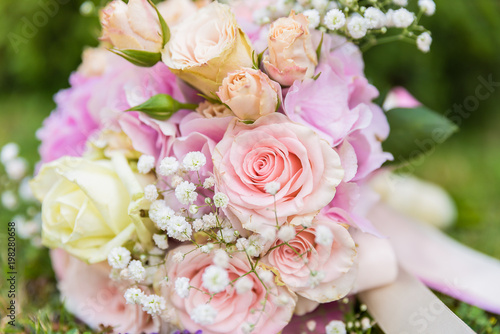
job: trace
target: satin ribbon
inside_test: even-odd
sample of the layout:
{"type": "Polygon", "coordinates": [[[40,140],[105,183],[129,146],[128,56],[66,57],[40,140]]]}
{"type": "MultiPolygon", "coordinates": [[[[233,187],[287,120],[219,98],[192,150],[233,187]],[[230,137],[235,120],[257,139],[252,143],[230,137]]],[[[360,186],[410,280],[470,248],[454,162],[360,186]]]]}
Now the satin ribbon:
{"type": "Polygon", "coordinates": [[[374,318],[382,330],[387,334],[416,334],[420,333],[433,334],[451,333],[456,334],[464,334],[475,333],[450,310],[426,287],[413,276],[400,267],[397,279],[393,284],[382,287],[373,289],[363,292],[358,295],[362,302],[366,304],[370,313],[374,318]]]}
{"type": "Polygon", "coordinates": [[[387,236],[393,247],[399,264],[409,272],[417,277],[429,287],[463,301],[494,313],[500,314],[500,261],[469,248],[455,241],[438,230],[425,224],[414,220],[397,212],[383,204],[378,204],[370,213],[368,217],[381,232],[387,236]]]}

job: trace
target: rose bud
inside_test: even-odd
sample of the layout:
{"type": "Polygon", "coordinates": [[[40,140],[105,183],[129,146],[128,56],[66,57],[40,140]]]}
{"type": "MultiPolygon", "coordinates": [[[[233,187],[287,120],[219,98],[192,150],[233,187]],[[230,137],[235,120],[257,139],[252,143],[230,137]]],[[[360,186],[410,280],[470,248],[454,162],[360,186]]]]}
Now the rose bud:
{"type": "Polygon", "coordinates": [[[101,40],[109,42],[118,50],[137,50],[158,53],[162,50],[163,46],[162,29],[158,14],[153,6],[146,0],[130,0],[127,4],[121,0],[114,0],[105,7],[101,13],[101,22],[103,29],[101,40]]]}
{"type": "Polygon", "coordinates": [[[288,18],[281,18],[272,23],[268,37],[269,55],[266,55],[263,62],[265,69],[271,78],[276,81],[285,86],[291,86],[295,80],[301,80],[305,78],[309,78],[314,75],[315,67],[318,62],[316,53],[313,46],[311,36],[308,27],[308,19],[302,14],[296,15],[293,11],[288,18]]]}
{"type": "Polygon", "coordinates": [[[216,92],[227,74],[243,67],[249,67],[253,66],[252,55],[252,49],[248,38],[238,25],[236,19],[229,6],[215,2],[202,8],[172,29],[172,36],[162,53],[162,60],[171,70],[176,75],[205,94],[210,95],[216,92]]]}
{"type": "Polygon", "coordinates": [[[223,80],[222,85],[217,93],[222,102],[228,106],[239,119],[256,121],[260,117],[275,112],[278,106],[281,93],[281,88],[279,84],[269,79],[269,77],[261,71],[248,68],[244,68],[231,73],[223,80]]]}

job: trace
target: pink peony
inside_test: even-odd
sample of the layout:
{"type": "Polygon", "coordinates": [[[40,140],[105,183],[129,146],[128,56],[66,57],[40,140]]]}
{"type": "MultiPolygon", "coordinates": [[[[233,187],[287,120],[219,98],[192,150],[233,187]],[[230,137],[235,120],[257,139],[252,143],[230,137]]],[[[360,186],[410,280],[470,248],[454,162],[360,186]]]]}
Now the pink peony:
{"type": "MultiPolygon", "coordinates": [[[[296,226],[296,237],[287,243],[292,247],[283,246],[276,248],[263,258],[263,262],[270,265],[278,270],[283,281],[291,290],[308,299],[321,303],[331,302],[340,299],[350,292],[355,282],[357,270],[355,265],[356,253],[356,246],[349,232],[346,227],[325,217],[317,217],[310,228],[304,229],[300,226],[296,226]],[[315,242],[317,226],[327,227],[333,235],[333,243],[329,246],[319,244],[315,242]],[[311,286],[310,281],[311,271],[319,271],[324,277],[317,286],[311,286]],[[299,258],[297,254],[306,254],[299,258]]],[[[276,240],[273,247],[281,244],[282,240],[276,240]]]]}
{"type": "MultiPolygon", "coordinates": [[[[285,287],[276,285],[274,281],[266,283],[269,294],[254,273],[245,276],[253,282],[253,289],[239,295],[232,286],[228,285],[225,290],[215,295],[209,304],[218,312],[213,324],[207,325],[201,325],[194,322],[191,317],[194,308],[207,303],[210,298],[207,294],[195,289],[190,289],[188,298],[183,299],[176,292],[174,283],[177,278],[184,277],[190,279],[190,285],[202,290],[208,292],[202,285],[202,276],[206,268],[213,264],[213,255],[201,253],[192,246],[182,246],[174,250],[187,255],[181,264],[174,262],[171,251],[166,264],[167,276],[172,283],[162,288],[162,295],[168,299],[167,313],[175,325],[193,332],[200,329],[206,334],[240,334],[244,333],[241,328],[245,323],[255,324],[254,333],[273,334],[280,332],[291,319],[296,301],[296,296],[285,287]],[[260,312],[263,308],[261,301],[266,301],[265,312],[260,312]],[[169,313],[168,309],[173,309],[173,314],[169,313]],[[280,299],[282,304],[278,305],[280,299]]],[[[241,253],[234,253],[230,259],[227,271],[230,280],[234,280],[250,271],[251,267],[246,256],[241,253]]]]}
{"type": "Polygon", "coordinates": [[[114,333],[139,333],[144,332],[149,333],[158,332],[159,323],[155,321],[137,305],[127,305],[124,296],[125,288],[120,286],[113,282],[109,277],[111,269],[108,265],[104,263],[89,265],[79,260],[60,249],[51,250],[52,264],[58,280],[58,287],[66,308],[72,313],[92,328],[97,329],[101,324],[114,327],[114,333]]]}
{"type": "Polygon", "coordinates": [[[42,128],[38,130],[37,136],[41,143],[39,150],[42,163],[50,162],[64,156],[81,156],[85,149],[87,139],[99,129],[98,121],[88,110],[87,105],[93,93],[93,89],[99,79],[95,78],[86,78],[78,73],[74,73],[70,78],[70,82],[72,88],[60,91],[55,97],[57,108],[44,122],[42,128]]]}
{"type": "Polygon", "coordinates": [[[291,222],[295,225],[309,224],[320,209],[329,203],[335,195],[335,188],[341,181],[344,175],[338,154],[329,146],[327,142],[322,140],[309,128],[289,121],[286,116],[277,113],[259,118],[252,126],[235,120],[231,123],[222,141],[216,146],[213,157],[217,189],[229,196],[230,202],[226,212],[231,218],[237,218],[246,229],[260,233],[276,225],[275,214],[273,210],[275,200],[278,223],[283,224],[291,215],[291,222]],[[274,197],[266,192],[265,185],[271,182],[278,182],[281,188],[274,197]]]}
{"type": "Polygon", "coordinates": [[[349,82],[347,78],[334,72],[330,66],[322,65],[317,70],[320,75],[317,80],[311,79],[306,79],[302,81],[296,81],[288,92],[284,104],[284,109],[287,116],[293,121],[312,127],[321,137],[325,139],[334,147],[340,144],[347,135],[358,129],[366,128],[370,124],[372,116],[370,108],[364,103],[359,104],[352,108],[349,105],[349,82]]]}

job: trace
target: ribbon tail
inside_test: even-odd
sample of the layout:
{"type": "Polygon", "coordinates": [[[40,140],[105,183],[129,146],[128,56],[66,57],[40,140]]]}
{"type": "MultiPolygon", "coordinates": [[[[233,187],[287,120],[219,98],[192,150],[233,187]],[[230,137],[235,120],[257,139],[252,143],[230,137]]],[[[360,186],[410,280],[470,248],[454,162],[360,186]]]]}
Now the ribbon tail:
{"type": "Polygon", "coordinates": [[[439,300],[430,290],[417,279],[400,267],[397,280],[393,284],[363,292],[358,295],[362,302],[366,304],[370,313],[374,318],[382,330],[387,334],[443,333],[464,334],[476,333],[471,329],[439,300]]]}
{"type": "Polygon", "coordinates": [[[500,261],[469,248],[455,241],[437,229],[396,212],[383,204],[378,204],[370,213],[368,217],[381,232],[386,235],[393,246],[400,265],[431,288],[473,305],[494,313],[500,314],[500,261]]]}

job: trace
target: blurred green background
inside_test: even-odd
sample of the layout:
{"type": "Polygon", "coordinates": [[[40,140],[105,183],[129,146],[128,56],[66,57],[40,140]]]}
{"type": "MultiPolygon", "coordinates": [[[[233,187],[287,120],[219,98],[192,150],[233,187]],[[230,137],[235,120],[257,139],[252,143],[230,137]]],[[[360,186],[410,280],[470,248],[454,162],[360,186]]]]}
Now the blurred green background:
{"type": "MultiPolygon", "coordinates": [[[[81,53],[85,45],[96,46],[99,30],[96,15],[81,15],[92,4],[99,6],[99,0],[83,4],[83,0],[25,0],[21,3],[9,0],[0,0],[0,65],[0,146],[13,140],[21,145],[21,154],[33,164],[38,160],[35,133],[44,119],[55,106],[51,98],[59,89],[68,87],[68,75],[76,69],[81,60],[81,53]]],[[[367,76],[383,93],[397,85],[406,87],[410,92],[431,109],[447,114],[455,106],[470,102],[481,82],[480,77],[500,84],[500,0],[437,0],[437,13],[432,17],[424,17],[420,22],[432,31],[434,41],[429,54],[422,54],[412,45],[397,43],[374,47],[365,54],[367,76]]],[[[487,100],[482,100],[466,118],[453,118],[460,125],[461,131],[439,147],[414,171],[417,175],[441,185],[448,190],[458,205],[459,213],[457,224],[447,231],[453,237],[474,248],[500,259],[500,131],[500,86],[496,86],[487,100]]],[[[31,307],[35,310],[45,305],[48,298],[57,298],[46,250],[36,250],[21,242],[18,252],[18,262],[23,279],[21,293],[30,296],[31,307]]],[[[1,208],[0,219],[2,228],[16,214],[1,208]]],[[[2,229],[0,238],[6,237],[2,229]]],[[[0,258],[4,259],[3,250],[0,258]]]]}

